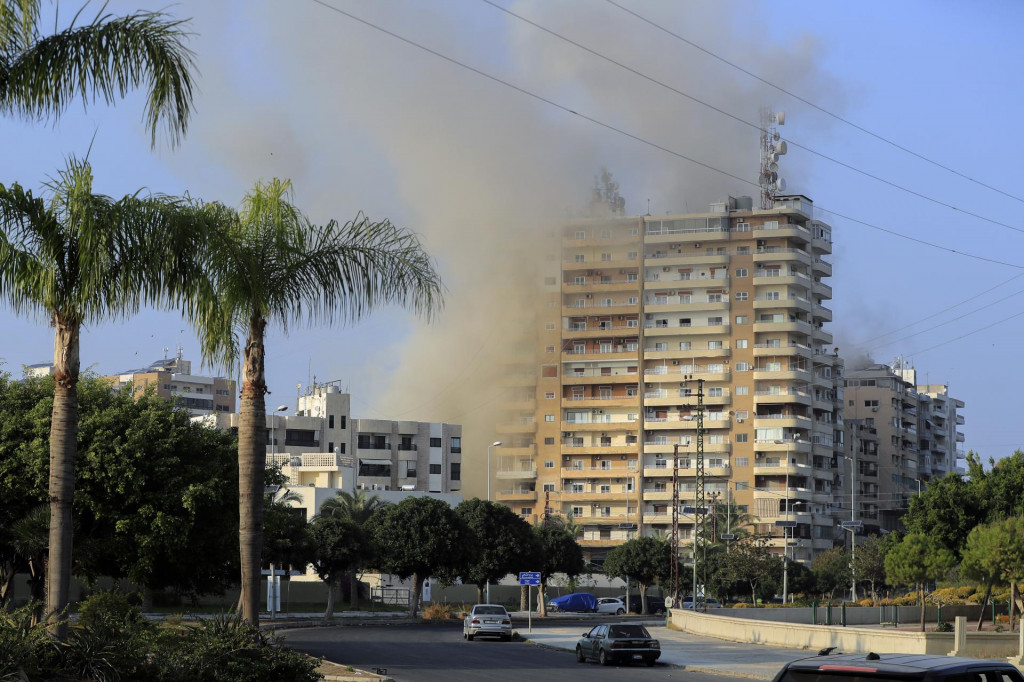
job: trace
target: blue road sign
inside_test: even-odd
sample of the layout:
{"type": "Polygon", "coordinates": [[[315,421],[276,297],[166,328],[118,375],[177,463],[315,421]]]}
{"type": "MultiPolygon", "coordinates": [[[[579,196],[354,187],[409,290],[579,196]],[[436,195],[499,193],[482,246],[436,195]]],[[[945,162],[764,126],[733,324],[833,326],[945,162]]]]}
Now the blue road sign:
{"type": "Polygon", "coordinates": [[[534,585],[539,586],[541,583],[541,572],[519,572],[519,579],[520,585],[534,585]]]}
{"type": "Polygon", "coordinates": [[[863,526],[863,522],[858,520],[856,521],[842,521],[841,526],[845,528],[859,528],[863,526]]]}

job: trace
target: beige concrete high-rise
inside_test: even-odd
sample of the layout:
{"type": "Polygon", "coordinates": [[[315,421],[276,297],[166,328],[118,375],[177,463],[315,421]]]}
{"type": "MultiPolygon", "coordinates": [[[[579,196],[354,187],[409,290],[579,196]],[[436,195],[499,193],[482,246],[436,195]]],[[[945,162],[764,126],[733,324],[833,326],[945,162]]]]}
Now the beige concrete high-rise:
{"type": "MultiPolygon", "coordinates": [[[[826,327],[833,315],[825,305],[830,298],[831,227],[813,218],[812,200],[795,194],[777,198],[772,209],[755,209],[749,196],[714,204],[708,213],[573,220],[563,227],[548,258],[536,324],[535,362],[508,377],[512,393],[505,421],[496,428],[503,445],[495,449],[496,497],[535,523],[547,514],[570,518],[581,527],[580,542],[593,560],[633,536],[671,534],[672,454],[674,445],[681,445],[680,506],[692,506],[695,487],[698,379],[703,379],[705,493],[722,505],[728,499],[757,518],[759,532],[772,535],[778,552],[784,544],[776,520],[795,520],[789,556],[801,561],[832,545],[835,532],[829,507],[843,433],[840,414],[842,365],[826,327]]],[[[693,535],[694,518],[679,514],[681,544],[693,535]]]]}

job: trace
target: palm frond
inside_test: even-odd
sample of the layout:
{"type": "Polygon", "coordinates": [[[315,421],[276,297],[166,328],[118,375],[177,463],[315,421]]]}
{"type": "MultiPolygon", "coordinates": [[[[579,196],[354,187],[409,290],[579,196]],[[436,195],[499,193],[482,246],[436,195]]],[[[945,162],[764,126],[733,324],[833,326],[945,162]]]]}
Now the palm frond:
{"type": "MultiPolygon", "coordinates": [[[[40,39],[4,59],[0,79],[0,109],[34,118],[50,119],[59,116],[73,99],[80,98],[87,104],[101,99],[108,104],[132,90],[145,86],[148,95],[144,118],[155,147],[158,127],[164,126],[173,144],[177,144],[187,130],[192,110],[194,61],[192,52],[183,45],[188,35],[185,21],[173,19],[163,13],[143,11],[122,17],[98,16],[88,25],[73,27],[40,39]]],[[[2,0],[5,5],[12,0],[2,0]]]]}
{"type": "Polygon", "coordinates": [[[35,34],[38,22],[40,5],[39,0],[0,0],[0,52],[10,52],[17,51],[30,44],[35,34]]]}

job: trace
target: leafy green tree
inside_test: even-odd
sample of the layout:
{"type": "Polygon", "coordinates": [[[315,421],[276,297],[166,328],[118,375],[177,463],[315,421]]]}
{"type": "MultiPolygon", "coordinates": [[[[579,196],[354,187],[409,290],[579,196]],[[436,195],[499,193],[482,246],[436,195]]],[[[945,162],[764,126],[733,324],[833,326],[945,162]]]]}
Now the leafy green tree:
{"type": "Polygon", "coordinates": [[[745,538],[753,534],[753,529],[756,522],[756,517],[748,512],[744,512],[733,500],[728,502],[719,502],[713,505],[714,515],[709,515],[705,520],[702,527],[703,537],[707,542],[722,543],[728,543],[745,538]],[[728,531],[736,537],[731,541],[722,540],[720,536],[728,531]]]}
{"type": "Polygon", "coordinates": [[[333,618],[335,589],[347,572],[353,572],[364,564],[370,555],[371,548],[361,526],[349,517],[341,516],[325,516],[321,515],[313,519],[309,526],[309,532],[313,543],[312,564],[318,575],[328,586],[328,600],[324,618],[333,618]]]}
{"type": "Polygon", "coordinates": [[[733,544],[729,552],[722,558],[725,569],[732,580],[743,582],[750,591],[752,603],[757,604],[759,589],[765,586],[777,584],[782,571],[782,564],[779,557],[771,552],[767,537],[751,536],[733,544]]]}
{"type": "Polygon", "coordinates": [[[829,600],[834,598],[836,590],[843,592],[851,583],[850,556],[842,547],[836,547],[818,554],[812,561],[810,569],[814,576],[816,590],[823,595],[827,594],[829,600]]]}
{"type": "Polygon", "coordinates": [[[200,232],[182,228],[193,226],[195,215],[188,203],[174,197],[130,195],[118,200],[92,193],[93,177],[90,164],[72,158],[58,176],[46,184],[44,197],[37,197],[17,184],[0,188],[0,293],[17,312],[28,312],[48,317],[55,330],[54,363],[55,385],[50,440],[49,500],[51,511],[47,584],[47,612],[58,614],[57,633],[62,638],[66,628],[63,611],[67,604],[71,570],[72,518],[78,426],[79,337],[82,325],[130,316],[143,304],[167,305],[182,291],[177,278],[184,273],[180,263],[190,252],[189,236],[200,232]]]}
{"type": "Polygon", "coordinates": [[[372,222],[361,215],[343,226],[333,220],[322,226],[313,225],[292,202],[290,182],[276,179],[257,183],[245,197],[239,211],[222,206],[207,206],[209,220],[217,224],[201,257],[208,280],[195,282],[188,312],[197,329],[205,357],[232,368],[241,359],[242,386],[239,413],[238,445],[242,617],[256,625],[259,617],[259,561],[263,539],[263,480],[266,457],[266,426],[265,333],[271,323],[287,331],[289,325],[304,322],[356,321],[383,304],[397,303],[428,315],[440,306],[441,284],[432,262],[413,233],[395,227],[388,221],[372,222]]]}
{"type": "Polygon", "coordinates": [[[976,629],[981,631],[987,606],[994,586],[1003,582],[1004,544],[1003,529],[999,523],[977,526],[968,536],[960,568],[961,576],[969,580],[977,581],[985,586],[985,593],[976,629]]]}
{"type": "MultiPolygon", "coordinates": [[[[1011,455],[998,460],[989,459],[990,468],[985,471],[975,453],[968,453],[968,463],[970,480],[976,490],[977,499],[982,502],[986,514],[984,521],[994,521],[1024,515],[1024,451],[1018,450],[1011,455]]],[[[967,500],[964,502],[970,504],[974,500],[967,500]]]]}
{"type": "Polygon", "coordinates": [[[265,539],[262,558],[262,564],[274,563],[275,568],[290,567],[304,568],[312,559],[312,543],[302,509],[292,507],[283,501],[275,501],[265,507],[265,539]]]}
{"type": "MultiPolygon", "coordinates": [[[[351,520],[362,530],[375,511],[389,503],[381,499],[379,495],[368,495],[366,490],[359,490],[354,493],[339,491],[334,498],[330,498],[323,503],[319,511],[319,516],[346,518],[351,520]]],[[[357,610],[359,602],[359,570],[367,567],[372,555],[369,551],[369,544],[363,543],[367,550],[362,559],[355,560],[351,563],[350,584],[350,609],[357,610]]]]}
{"type": "Polygon", "coordinates": [[[886,543],[876,535],[872,535],[857,545],[853,558],[853,567],[854,575],[858,583],[868,583],[872,600],[877,600],[877,587],[885,583],[885,565],[886,543]]]}
{"type": "Polygon", "coordinates": [[[943,545],[941,539],[919,533],[910,533],[889,551],[885,558],[887,580],[892,584],[914,585],[919,589],[921,609],[921,631],[925,631],[925,610],[924,589],[927,582],[942,578],[952,569],[956,562],[953,553],[943,545]]]}
{"type": "Polygon", "coordinates": [[[368,522],[367,533],[373,546],[377,567],[404,580],[412,577],[413,589],[410,605],[409,616],[414,618],[418,610],[423,580],[431,575],[446,572],[457,575],[465,573],[470,563],[479,557],[477,539],[463,519],[443,501],[428,497],[410,497],[395,505],[388,505],[377,510],[368,522]]]}
{"type": "Polygon", "coordinates": [[[464,581],[477,585],[477,601],[482,604],[484,585],[490,582],[497,582],[510,573],[531,570],[527,558],[536,554],[532,544],[535,540],[530,524],[505,505],[473,498],[460,503],[456,508],[456,512],[473,532],[478,540],[480,552],[477,558],[469,564],[468,569],[462,576],[464,581]]]}
{"type": "Polygon", "coordinates": [[[562,573],[571,578],[583,573],[586,568],[583,558],[582,550],[576,540],[575,536],[561,523],[547,523],[533,527],[538,554],[533,562],[541,572],[541,582],[538,598],[539,602],[538,611],[541,618],[546,616],[546,600],[547,584],[550,576],[556,573],[562,573]]]}
{"type": "Polygon", "coordinates": [[[671,544],[665,541],[651,537],[639,537],[630,540],[612,550],[607,556],[604,563],[605,573],[609,576],[625,579],[627,576],[639,584],[641,596],[642,614],[647,615],[646,593],[649,586],[671,574],[671,544]]]}
{"type": "Polygon", "coordinates": [[[955,473],[929,483],[920,495],[911,498],[910,508],[903,520],[908,532],[925,534],[938,539],[958,558],[971,529],[984,522],[988,515],[989,503],[981,493],[978,480],[966,480],[955,473]]]}
{"type": "Polygon", "coordinates": [[[70,27],[49,35],[41,34],[40,0],[0,0],[0,112],[45,120],[58,117],[74,99],[80,98],[84,105],[100,99],[108,103],[141,87],[147,91],[145,118],[155,146],[158,127],[165,126],[175,144],[185,134],[191,114],[194,66],[191,52],[183,46],[188,35],[185,21],[175,20],[160,12],[138,12],[122,17],[105,14],[102,9],[90,23],[77,24],[78,14],[70,27]]]}

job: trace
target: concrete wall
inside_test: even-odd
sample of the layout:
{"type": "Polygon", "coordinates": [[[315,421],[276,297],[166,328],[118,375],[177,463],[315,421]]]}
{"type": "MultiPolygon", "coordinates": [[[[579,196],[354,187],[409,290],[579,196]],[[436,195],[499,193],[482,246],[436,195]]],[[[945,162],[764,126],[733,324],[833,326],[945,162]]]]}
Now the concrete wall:
{"type": "MultiPolygon", "coordinates": [[[[733,611],[744,611],[737,609],[718,609],[714,615],[674,609],[670,612],[672,625],[685,632],[726,640],[790,648],[816,650],[832,646],[843,652],[874,652],[943,655],[949,654],[955,647],[954,633],[898,631],[886,628],[864,628],[816,625],[766,620],[755,620],[748,617],[733,617],[733,611]],[[729,615],[717,615],[727,611],[729,615]]],[[[988,658],[1003,658],[1018,655],[1018,633],[967,632],[965,649],[957,653],[961,656],[988,658]]],[[[789,611],[798,609],[756,609],[757,615],[766,615],[778,611],[789,611]]]]}
{"type": "MultiPolygon", "coordinates": [[[[709,611],[732,618],[792,623],[813,624],[812,607],[796,608],[719,609],[709,611]]],[[[882,610],[878,607],[846,607],[846,625],[878,625],[882,616],[882,610]]],[[[944,622],[952,623],[955,616],[963,616],[976,623],[981,609],[981,605],[948,605],[941,608],[941,617],[944,622]]],[[[920,623],[920,606],[901,606],[897,607],[899,623],[920,623]]],[[[934,626],[937,622],[939,614],[937,607],[925,606],[925,622],[934,626]]],[[[820,605],[817,609],[817,624],[826,623],[827,608],[820,605]]],[[[831,608],[833,624],[840,624],[841,607],[835,606],[831,608]]],[[[890,623],[894,616],[894,607],[885,607],[885,620],[890,623]]],[[[997,606],[997,612],[1005,613],[1005,605],[1001,610],[997,606]]],[[[986,620],[991,612],[986,608],[986,620]]]]}

